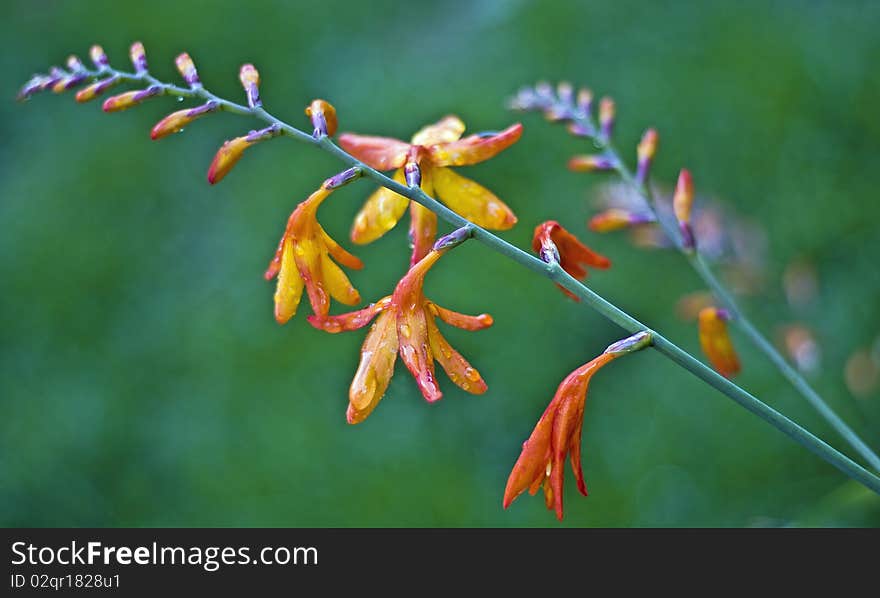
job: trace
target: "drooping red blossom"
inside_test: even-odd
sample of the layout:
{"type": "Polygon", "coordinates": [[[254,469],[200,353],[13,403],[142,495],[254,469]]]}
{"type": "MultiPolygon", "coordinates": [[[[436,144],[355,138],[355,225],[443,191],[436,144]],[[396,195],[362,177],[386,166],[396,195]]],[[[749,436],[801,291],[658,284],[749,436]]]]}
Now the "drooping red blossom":
{"type": "MultiPolygon", "coordinates": [[[[538,225],[534,231],[532,243],[533,250],[541,256],[545,252],[557,251],[560,266],[569,274],[575,278],[582,279],[587,276],[587,266],[598,269],[608,269],[611,265],[610,259],[595,252],[581,242],[556,221],[547,221],[538,225]]],[[[575,301],[580,299],[560,285],[557,285],[564,293],[575,301]]]]}

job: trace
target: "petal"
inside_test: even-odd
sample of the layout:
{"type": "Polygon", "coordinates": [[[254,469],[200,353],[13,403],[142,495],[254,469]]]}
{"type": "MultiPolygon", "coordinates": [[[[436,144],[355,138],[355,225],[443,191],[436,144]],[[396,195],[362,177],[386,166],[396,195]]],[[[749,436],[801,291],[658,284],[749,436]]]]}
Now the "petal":
{"type": "Polygon", "coordinates": [[[303,289],[303,282],[296,268],[292,241],[286,237],[282,242],[282,252],[280,262],[280,271],[277,282],[274,298],[275,308],[274,312],[276,321],[280,324],[284,324],[294,316],[301,298],[303,289]]]}
{"type": "Polygon", "coordinates": [[[464,123],[456,116],[452,115],[448,115],[436,123],[426,126],[419,130],[412,138],[412,145],[427,146],[449,143],[457,141],[465,129],[464,123]]]}
{"type": "Polygon", "coordinates": [[[320,316],[326,316],[329,311],[330,298],[324,284],[324,278],[322,270],[322,253],[319,245],[314,238],[308,237],[294,240],[294,256],[299,273],[304,283],[313,312],[320,316]]]}
{"type": "Polygon", "coordinates": [[[361,299],[359,294],[341,268],[330,259],[329,255],[325,253],[321,258],[321,263],[322,273],[325,285],[332,298],[346,305],[355,305],[359,303],[361,299]]]}
{"type": "MultiPolygon", "coordinates": [[[[350,235],[353,242],[360,244],[369,243],[379,238],[396,225],[405,212],[410,200],[384,187],[379,187],[368,199],[356,217],[350,235]]],[[[403,169],[398,169],[394,175],[394,180],[405,185],[403,169]]]]}
{"type": "Polygon", "coordinates": [[[396,306],[397,316],[397,329],[400,355],[416,382],[425,399],[430,402],[435,402],[441,398],[442,394],[437,384],[434,367],[434,361],[429,346],[427,327],[427,316],[421,304],[410,307],[406,306],[402,309],[396,306]]]}
{"type": "Polygon", "coordinates": [[[561,399],[558,391],[539,420],[528,439],[523,444],[522,451],[513,468],[507,482],[503,500],[503,507],[507,508],[517,496],[527,489],[534,495],[544,478],[550,454],[552,427],[558,405],[561,399]]]}
{"type": "Polygon", "coordinates": [[[372,136],[366,136],[349,133],[343,133],[338,137],[339,145],[348,152],[369,166],[378,170],[389,170],[402,167],[411,145],[393,138],[372,136]]]}
{"type": "Polygon", "coordinates": [[[347,331],[353,331],[362,328],[371,322],[376,315],[384,311],[390,305],[391,297],[387,296],[379,301],[370,305],[363,309],[335,316],[330,316],[310,315],[307,319],[312,326],[318,329],[331,333],[337,333],[347,331]]]}
{"type": "Polygon", "coordinates": [[[569,451],[571,465],[576,481],[579,492],[584,496],[588,496],[588,494],[584,479],[581,461],[581,450],[584,406],[583,401],[580,405],[576,420],[582,423],[576,427],[576,428],[571,440],[569,451]]]}
{"type": "Polygon", "coordinates": [[[429,303],[431,311],[446,323],[461,329],[474,331],[486,328],[493,324],[493,318],[488,314],[481,314],[477,316],[472,316],[445,309],[434,303],[429,303]]]}
{"type": "Polygon", "coordinates": [[[344,249],[333,239],[318,225],[320,229],[320,233],[330,255],[338,262],[346,267],[358,270],[363,269],[363,262],[358,258],[344,249]]]}
{"type": "Polygon", "coordinates": [[[486,392],[487,386],[477,370],[470,365],[457,351],[450,346],[437,327],[433,319],[429,317],[427,321],[428,338],[433,357],[444,369],[452,382],[467,392],[474,394],[482,394],[486,392]]]}
{"type": "Polygon", "coordinates": [[[517,123],[495,135],[484,137],[473,135],[459,141],[434,145],[428,149],[431,163],[436,166],[461,166],[475,164],[490,159],[519,140],[522,133],[522,125],[517,123]]]}
{"type": "Polygon", "coordinates": [[[413,250],[411,257],[411,265],[416,264],[430,252],[436,239],[437,223],[437,216],[430,210],[415,202],[411,202],[410,206],[411,216],[411,221],[409,235],[410,240],[413,250]]]}
{"type": "Polygon", "coordinates": [[[510,208],[499,199],[490,191],[477,183],[456,173],[451,168],[432,168],[433,178],[433,186],[439,198],[449,207],[463,217],[479,226],[495,230],[506,230],[511,228],[518,220],[510,208]]]}
{"type": "Polygon", "coordinates": [[[347,420],[350,424],[360,423],[372,412],[386,391],[392,377],[398,348],[398,340],[394,312],[383,312],[373,325],[362,346],[360,363],[350,387],[347,420]]]}

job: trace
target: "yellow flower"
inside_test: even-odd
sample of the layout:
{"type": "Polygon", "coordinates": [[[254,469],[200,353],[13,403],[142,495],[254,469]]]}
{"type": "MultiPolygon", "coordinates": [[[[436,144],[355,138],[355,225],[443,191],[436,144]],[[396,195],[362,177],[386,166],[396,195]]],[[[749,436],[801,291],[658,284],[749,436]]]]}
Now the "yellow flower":
{"type": "Polygon", "coordinates": [[[278,277],[276,291],[274,297],[276,321],[282,325],[295,315],[304,287],[308,295],[313,311],[317,316],[324,317],[328,315],[331,297],[346,305],[355,305],[360,302],[360,296],[340,267],[331,258],[350,268],[359,269],[364,266],[359,259],[342,248],[326,233],[316,219],[316,213],[319,206],[332,192],[329,179],[308,198],[299,204],[289,218],[287,225],[276,252],[265,274],[267,280],[278,277]]]}
{"type": "MultiPolygon", "coordinates": [[[[339,142],[344,149],[368,165],[379,170],[395,169],[394,180],[406,185],[404,166],[410,165],[421,174],[420,186],[425,193],[436,197],[466,219],[484,228],[495,230],[508,230],[518,221],[512,210],[490,191],[477,183],[458,174],[449,167],[471,165],[484,161],[496,155],[517,141],[521,135],[522,125],[516,124],[496,134],[488,135],[473,135],[461,139],[465,126],[457,116],[447,116],[438,122],[423,128],[413,136],[410,143],[391,138],[366,136],[346,133],[340,135],[339,142]]],[[[362,244],[374,241],[394,227],[410,206],[412,220],[410,235],[414,248],[411,263],[415,264],[429,252],[436,235],[436,216],[429,210],[386,188],[380,188],[370,196],[354,221],[351,237],[355,243],[362,244]]]]}

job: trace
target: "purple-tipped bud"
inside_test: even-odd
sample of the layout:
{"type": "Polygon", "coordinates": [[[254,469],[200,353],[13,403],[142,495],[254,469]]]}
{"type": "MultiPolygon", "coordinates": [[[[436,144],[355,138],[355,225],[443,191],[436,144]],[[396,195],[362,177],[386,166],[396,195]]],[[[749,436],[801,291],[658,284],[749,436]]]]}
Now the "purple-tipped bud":
{"type": "Polygon", "coordinates": [[[578,91],[577,98],[577,107],[582,117],[586,118],[590,116],[592,112],[593,92],[587,88],[582,88],[578,91]]]}
{"type": "Polygon", "coordinates": [[[246,93],[249,107],[256,108],[262,105],[259,93],[260,76],[253,64],[244,64],[240,70],[240,81],[246,93]]]}
{"type": "Polygon", "coordinates": [[[651,128],[645,132],[638,146],[637,151],[638,160],[637,167],[636,179],[639,184],[643,184],[647,181],[651,164],[656,153],[658,142],[658,135],[655,129],[651,128]]]}
{"type": "Polygon", "coordinates": [[[348,184],[361,176],[362,172],[360,167],[355,166],[345,170],[325,180],[321,187],[327,190],[332,190],[348,184]]]}
{"type": "Polygon", "coordinates": [[[599,113],[599,119],[601,135],[604,140],[608,141],[611,137],[615,120],[615,104],[612,98],[604,97],[600,100],[599,113]]]}
{"type": "Polygon", "coordinates": [[[244,139],[249,143],[267,140],[280,135],[282,130],[279,124],[274,124],[263,129],[255,130],[250,131],[248,135],[244,139]]]}
{"type": "Polygon", "coordinates": [[[725,322],[729,322],[734,318],[730,311],[724,308],[716,308],[716,314],[717,318],[725,322]]]}
{"type": "Polygon", "coordinates": [[[177,56],[175,60],[175,63],[183,79],[191,88],[200,87],[201,85],[197,70],[191,57],[185,52],[177,56]]]}
{"type": "Polygon", "coordinates": [[[651,333],[647,331],[641,331],[631,336],[616,342],[607,347],[604,353],[631,353],[639,350],[651,345],[653,340],[651,333]]]}
{"type": "Polygon", "coordinates": [[[523,111],[535,110],[538,106],[538,100],[533,88],[525,87],[519,90],[516,96],[511,99],[509,103],[509,107],[514,110],[523,111]]]}
{"type": "Polygon", "coordinates": [[[421,171],[418,164],[415,162],[408,162],[405,166],[404,170],[406,183],[410,187],[420,187],[421,183],[421,171]]]}
{"type": "Polygon", "coordinates": [[[86,70],[82,62],[78,57],[74,55],[70,55],[67,59],[66,64],[67,68],[73,73],[78,73],[86,70]]]}
{"type": "Polygon", "coordinates": [[[130,58],[137,74],[147,73],[148,68],[147,61],[143,44],[139,41],[132,43],[130,50],[130,58]]]}
{"type": "Polygon", "coordinates": [[[17,101],[23,101],[29,98],[36,93],[45,90],[51,78],[49,76],[40,74],[34,74],[21,88],[17,95],[17,101]]]}
{"type": "Polygon", "coordinates": [[[469,225],[466,225],[442,237],[435,242],[433,246],[433,251],[440,251],[456,247],[473,236],[475,230],[473,226],[469,225]]]}
{"type": "Polygon", "coordinates": [[[101,46],[96,44],[91,47],[89,52],[90,58],[93,63],[100,71],[109,65],[109,60],[105,52],[101,46]]]}

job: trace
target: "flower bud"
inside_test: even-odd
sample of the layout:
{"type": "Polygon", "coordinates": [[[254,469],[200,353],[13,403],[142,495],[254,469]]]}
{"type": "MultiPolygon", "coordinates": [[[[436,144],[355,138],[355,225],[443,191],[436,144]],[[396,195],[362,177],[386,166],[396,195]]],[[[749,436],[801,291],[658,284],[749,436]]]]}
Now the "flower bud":
{"type": "Polygon", "coordinates": [[[87,79],[88,75],[83,64],[77,56],[71,54],[66,61],[66,65],[71,72],[58,79],[52,86],[53,93],[62,93],[77,85],[87,79]]]}
{"type": "Polygon", "coordinates": [[[117,75],[113,75],[105,79],[97,81],[78,91],[75,97],[76,101],[81,103],[89,101],[95,98],[108,89],[118,84],[120,80],[117,75]]]}
{"type": "Polygon", "coordinates": [[[180,110],[172,113],[160,120],[151,130],[151,139],[156,140],[181,131],[184,127],[198,118],[215,111],[219,108],[219,104],[212,100],[198,107],[180,110]]]}
{"type": "Polygon", "coordinates": [[[578,90],[577,99],[577,107],[582,117],[590,117],[592,110],[593,94],[591,90],[587,88],[582,88],[578,90]]]}
{"type": "Polygon", "coordinates": [[[163,88],[158,85],[154,85],[142,90],[133,90],[108,98],[103,104],[102,109],[106,112],[115,112],[125,110],[139,104],[147,99],[162,94],[163,88]]]}
{"type": "Polygon", "coordinates": [[[613,170],[617,164],[609,157],[598,155],[575,155],[568,162],[568,168],[575,172],[588,172],[613,170]]]}
{"type": "Polygon", "coordinates": [[[649,128],[643,135],[637,149],[638,161],[636,179],[640,184],[644,184],[647,180],[651,164],[656,152],[658,141],[658,135],[655,129],[649,128]]]}
{"type": "Polygon", "coordinates": [[[656,220],[649,213],[637,213],[619,208],[610,208],[595,215],[588,221],[588,227],[595,232],[602,233],[616,231],[636,225],[653,222],[656,220]]]}
{"type": "Polygon", "coordinates": [[[603,140],[609,140],[612,134],[615,118],[615,104],[612,98],[607,97],[603,97],[600,102],[599,111],[599,120],[601,133],[603,140]]]}
{"type": "Polygon", "coordinates": [[[679,227],[682,237],[682,245],[684,249],[691,250],[695,248],[695,240],[690,222],[692,206],[694,197],[692,180],[690,172],[686,169],[682,169],[679,176],[673,198],[673,208],[679,227]]]}
{"type": "Polygon", "coordinates": [[[701,347],[716,371],[729,379],[740,371],[740,362],[730,339],[726,323],[732,318],[727,310],[713,307],[707,307],[700,311],[698,318],[699,322],[699,336],[701,347]]]}
{"type": "Polygon", "coordinates": [[[188,53],[185,52],[180,54],[176,57],[175,62],[178,70],[186,83],[192,88],[201,86],[200,80],[194,63],[188,53]]]}
{"type": "Polygon", "coordinates": [[[137,74],[147,73],[148,68],[147,61],[143,44],[139,41],[132,43],[130,50],[130,58],[137,74]]]}
{"type": "Polygon", "coordinates": [[[360,167],[355,166],[347,169],[325,180],[322,186],[325,190],[332,190],[348,184],[362,175],[362,171],[360,167]]]}
{"type": "Polygon", "coordinates": [[[42,74],[35,74],[23,85],[17,95],[17,101],[23,101],[29,98],[36,93],[45,90],[52,80],[52,77],[42,74]]]}
{"type": "Polygon", "coordinates": [[[101,70],[109,65],[109,61],[107,56],[103,49],[100,45],[93,45],[90,49],[90,58],[96,67],[101,70]]]}
{"type": "Polygon", "coordinates": [[[245,64],[241,67],[239,76],[242,85],[246,93],[249,107],[254,108],[260,107],[262,104],[259,93],[259,87],[260,79],[258,71],[253,64],[245,64]]]}
{"type": "Polygon", "coordinates": [[[210,184],[214,184],[220,181],[235,165],[240,159],[247,148],[258,142],[275,137],[281,134],[281,128],[277,125],[273,125],[264,129],[252,131],[247,135],[239,137],[226,141],[216,154],[208,170],[207,179],[210,184]]]}
{"type": "Polygon", "coordinates": [[[626,338],[609,345],[604,352],[612,354],[628,354],[642,349],[652,344],[653,339],[651,333],[647,331],[641,331],[626,338]]]}
{"type": "Polygon", "coordinates": [[[314,128],[313,137],[318,138],[334,135],[338,125],[335,108],[327,101],[320,99],[315,99],[305,110],[305,114],[310,117],[314,128]]]}
{"type": "Polygon", "coordinates": [[[417,162],[408,162],[405,166],[404,171],[406,183],[408,187],[421,187],[421,171],[417,162]]]}

